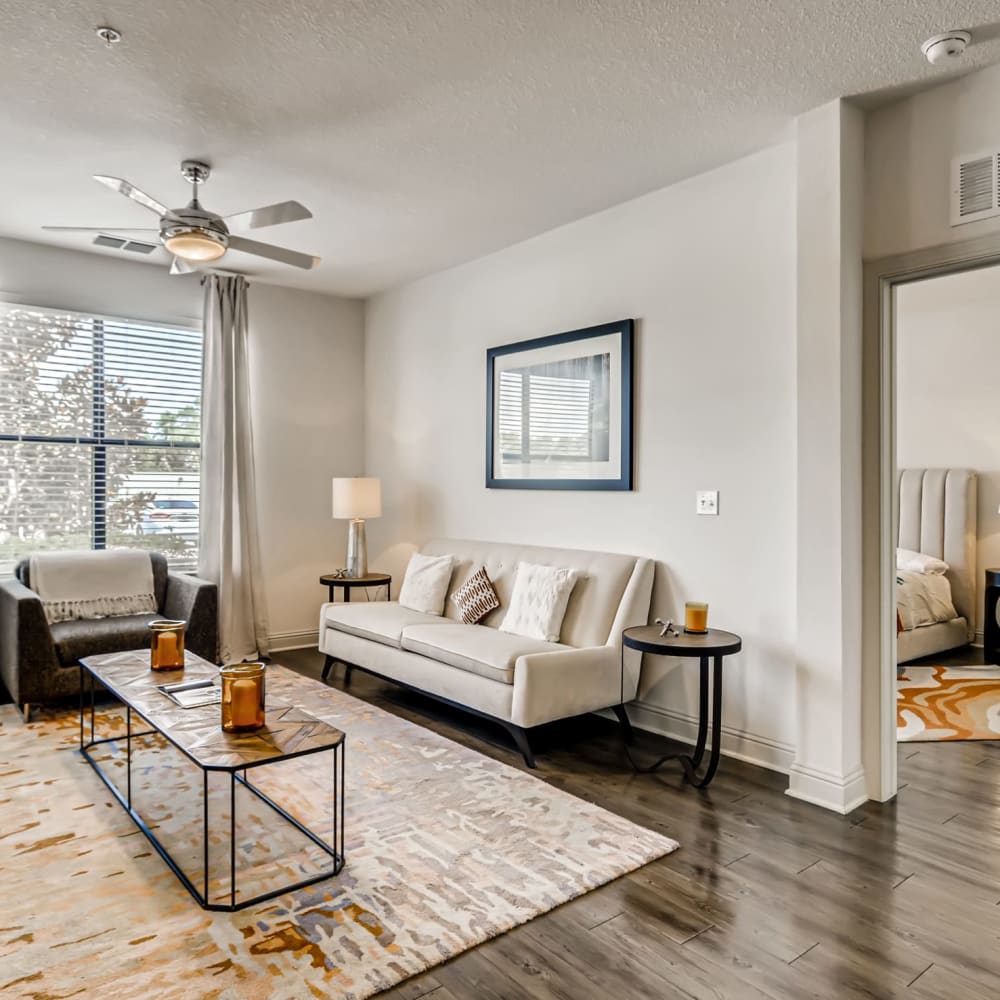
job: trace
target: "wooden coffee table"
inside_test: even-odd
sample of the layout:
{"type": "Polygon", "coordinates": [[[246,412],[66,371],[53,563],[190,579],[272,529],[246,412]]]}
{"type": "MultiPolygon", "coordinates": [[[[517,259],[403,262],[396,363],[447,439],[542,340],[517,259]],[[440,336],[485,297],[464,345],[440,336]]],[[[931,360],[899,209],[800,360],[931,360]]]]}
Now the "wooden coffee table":
{"type": "Polygon", "coordinates": [[[87,657],[80,661],[80,751],[194,899],[206,910],[234,911],[337,875],[343,866],[345,734],[297,707],[267,701],[265,728],[254,734],[230,734],[221,729],[221,711],[219,703],[193,708],[182,708],[156,688],[161,685],[211,678],[218,682],[218,668],[188,651],[184,670],[151,672],[148,649],[87,657]],[[201,888],[183,870],[133,805],[132,740],[153,735],[164,737],[202,771],[202,842],[203,874],[201,888]],[[246,899],[237,899],[236,789],[246,789],[331,858],[330,867],[246,899]],[[247,779],[247,771],[298,757],[326,752],[332,753],[332,825],[329,844],[247,779]],[[227,902],[209,899],[209,774],[217,771],[229,776],[229,886],[227,902]],[[95,734],[95,682],[100,683],[125,706],[126,734],[99,738],[95,734]],[[109,778],[91,751],[100,744],[125,743],[126,785],[124,792],[109,778]],[[151,728],[133,733],[133,712],[151,728]],[[89,704],[89,740],[86,733],[87,700],[89,704]]]}

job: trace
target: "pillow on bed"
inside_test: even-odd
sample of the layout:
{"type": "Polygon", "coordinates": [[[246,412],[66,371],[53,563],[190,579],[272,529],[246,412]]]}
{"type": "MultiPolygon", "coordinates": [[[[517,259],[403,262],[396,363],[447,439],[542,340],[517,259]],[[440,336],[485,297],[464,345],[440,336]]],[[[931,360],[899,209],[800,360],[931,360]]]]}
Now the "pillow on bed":
{"type": "Polygon", "coordinates": [[[911,572],[938,575],[945,574],[950,569],[949,564],[938,558],[919,552],[897,548],[897,569],[911,572]]]}

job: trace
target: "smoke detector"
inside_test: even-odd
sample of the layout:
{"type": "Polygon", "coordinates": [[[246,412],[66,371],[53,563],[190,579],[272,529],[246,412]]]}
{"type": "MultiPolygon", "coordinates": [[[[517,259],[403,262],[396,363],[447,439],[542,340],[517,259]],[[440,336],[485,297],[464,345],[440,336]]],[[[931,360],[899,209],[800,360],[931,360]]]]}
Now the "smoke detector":
{"type": "Polygon", "coordinates": [[[962,55],[971,41],[971,36],[969,32],[961,30],[952,30],[929,38],[921,46],[921,51],[931,65],[936,65],[956,59],[962,55]]]}

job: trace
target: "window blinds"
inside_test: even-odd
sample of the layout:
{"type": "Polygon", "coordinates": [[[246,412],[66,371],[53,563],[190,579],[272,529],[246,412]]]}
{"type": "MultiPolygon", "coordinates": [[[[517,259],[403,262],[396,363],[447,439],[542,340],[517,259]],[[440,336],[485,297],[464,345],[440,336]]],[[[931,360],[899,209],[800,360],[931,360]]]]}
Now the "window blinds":
{"type": "Polygon", "coordinates": [[[201,331],[0,303],[0,572],[10,572],[20,557],[41,549],[140,547],[165,553],[175,569],[194,569],[197,561],[202,342],[201,331]]]}
{"type": "Polygon", "coordinates": [[[498,430],[504,460],[525,462],[555,459],[592,459],[592,395],[590,379],[541,375],[517,370],[500,372],[498,407],[498,430]]]}

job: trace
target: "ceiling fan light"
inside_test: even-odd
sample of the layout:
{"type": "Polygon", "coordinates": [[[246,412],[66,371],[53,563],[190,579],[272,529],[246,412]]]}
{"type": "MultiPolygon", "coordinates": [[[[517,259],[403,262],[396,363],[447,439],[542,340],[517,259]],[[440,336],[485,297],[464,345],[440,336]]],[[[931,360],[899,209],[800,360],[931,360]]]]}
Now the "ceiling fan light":
{"type": "Polygon", "coordinates": [[[195,230],[181,233],[167,237],[164,241],[164,245],[169,252],[186,261],[199,262],[210,262],[220,258],[226,253],[226,246],[208,233],[195,230]]]}

